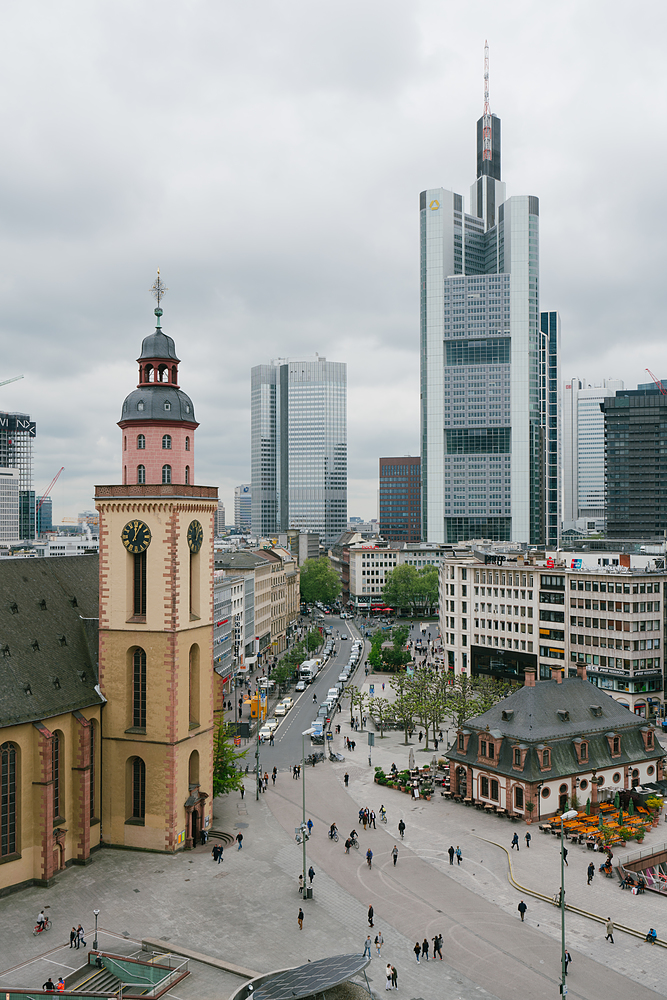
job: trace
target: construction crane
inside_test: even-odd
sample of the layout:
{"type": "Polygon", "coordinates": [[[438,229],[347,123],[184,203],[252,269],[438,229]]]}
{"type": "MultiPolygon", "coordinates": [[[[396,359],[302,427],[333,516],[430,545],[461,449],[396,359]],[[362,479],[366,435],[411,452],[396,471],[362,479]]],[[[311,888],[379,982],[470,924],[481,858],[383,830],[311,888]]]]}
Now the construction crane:
{"type": "Polygon", "coordinates": [[[19,375],[6,380],[0,382],[0,387],[21,379],[25,377],[23,375],[19,375]]]}
{"type": "Polygon", "coordinates": [[[651,378],[656,385],[658,389],[663,396],[667,396],[667,391],[664,386],[662,382],[654,375],[652,371],[647,368],[645,370],[651,377],[651,378]]]}
{"type": "Polygon", "coordinates": [[[39,512],[42,506],[45,501],[49,496],[51,491],[55,485],[61,474],[64,469],[62,466],[56,475],[51,482],[42,496],[40,501],[36,508],[36,517],[39,512]]]}

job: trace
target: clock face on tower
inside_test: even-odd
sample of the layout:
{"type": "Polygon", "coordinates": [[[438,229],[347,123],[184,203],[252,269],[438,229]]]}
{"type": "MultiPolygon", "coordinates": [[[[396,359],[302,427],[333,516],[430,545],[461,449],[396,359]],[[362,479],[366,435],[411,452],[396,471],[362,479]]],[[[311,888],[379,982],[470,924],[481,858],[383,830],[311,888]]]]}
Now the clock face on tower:
{"type": "Polygon", "coordinates": [[[203,529],[201,523],[197,520],[193,520],[188,527],[187,536],[188,544],[192,553],[195,554],[199,552],[203,539],[203,529]]]}
{"type": "Polygon", "coordinates": [[[151,540],[151,532],[149,527],[142,521],[138,520],[134,520],[127,523],[123,529],[121,536],[123,544],[130,553],[137,554],[144,552],[150,544],[151,540]]]}

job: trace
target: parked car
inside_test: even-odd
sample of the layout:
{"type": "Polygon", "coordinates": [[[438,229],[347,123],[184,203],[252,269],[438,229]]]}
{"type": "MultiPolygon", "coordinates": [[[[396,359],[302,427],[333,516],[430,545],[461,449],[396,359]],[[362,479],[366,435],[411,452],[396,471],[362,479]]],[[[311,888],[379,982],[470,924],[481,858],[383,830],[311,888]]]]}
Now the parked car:
{"type": "Polygon", "coordinates": [[[282,702],[286,707],[289,711],[293,705],[294,703],[292,698],[288,696],[284,698],[283,698],[282,702]]]}
{"type": "Polygon", "coordinates": [[[301,680],[299,680],[295,686],[295,691],[300,692],[304,691],[306,689],[307,685],[305,681],[301,680]]]}
{"type": "Polygon", "coordinates": [[[275,706],[274,713],[277,716],[285,716],[288,710],[284,703],[282,702],[275,706]]]}
{"type": "Polygon", "coordinates": [[[265,726],[270,728],[274,730],[278,727],[278,721],[274,718],[270,718],[265,721],[265,726]]]}

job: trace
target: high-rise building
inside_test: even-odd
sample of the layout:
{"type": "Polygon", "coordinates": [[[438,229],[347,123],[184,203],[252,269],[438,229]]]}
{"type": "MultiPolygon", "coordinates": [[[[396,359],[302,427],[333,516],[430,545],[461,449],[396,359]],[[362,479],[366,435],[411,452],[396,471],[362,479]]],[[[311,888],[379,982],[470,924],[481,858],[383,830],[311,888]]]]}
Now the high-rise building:
{"type": "Polygon", "coordinates": [[[12,468],[0,468],[0,543],[7,545],[15,544],[19,539],[19,483],[20,475],[19,470],[12,468]]]}
{"type": "Polygon", "coordinates": [[[272,537],[291,528],[318,533],[327,548],[346,530],[347,516],[346,365],[315,356],[302,359],[275,359],[270,364],[253,367],[251,374],[251,461],[252,532],[261,537],[272,537]]]}
{"type": "Polygon", "coordinates": [[[251,530],[251,518],[252,514],[251,503],[251,486],[249,483],[237,486],[234,490],[234,523],[236,528],[249,531],[251,530]]]}
{"type": "Polygon", "coordinates": [[[53,509],[52,498],[49,496],[38,496],[36,499],[36,529],[37,537],[41,537],[44,533],[53,529],[53,509]]]}
{"type": "Polygon", "coordinates": [[[604,417],[599,404],[609,397],[613,397],[616,391],[624,389],[624,383],[617,379],[604,379],[601,385],[588,384],[584,379],[572,378],[565,381],[563,389],[562,422],[563,488],[563,526],[564,530],[577,529],[583,531],[604,529],[605,511],[605,450],[604,417]]]}
{"type": "Polygon", "coordinates": [[[541,357],[541,394],[542,417],[545,439],[544,445],[545,457],[545,544],[557,547],[559,543],[562,517],[561,464],[561,407],[560,352],[561,326],[559,313],[555,311],[541,312],[540,323],[542,336],[541,357]]]}
{"type": "Polygon", "coordinates": [[[528,195],[507,198],[501,176],[500,119],[490,113],[488,93],[488,53],[485,49],[484,113],[477,123],[477,177],[470,189],[470,214],[465,212],[463,195],[441,188],[427,189],[420,194],[421,273],[420,277],[422,490],[422,539],[435,542],[456,542],[474,537],[542,544],[544,540],[544,417],[540,397],[541,353],[545,344],[540,329],[539,296],[539,199],[528,195]]]}
{"type": "Polygon", "coordinates": [[[605,448],[606,534],[609,539],[664,539],[667,528],[667,397],[654,384],[647,384],[642,389],[617,391],[615,396],[604,399],[599,405],[604,415],[605,448]]]}
{"type": "Polygon", "coordinates": [[[27,414],[0,412],[0,468],[14,468],[19,470],[19,536],[21,540],[30,540],[35,538],[35,495],[33,489],[32,466],[32,442],[36,435],[36,425],[27,414]]]}
{"type": "Polygon", "coordinates": [[[226,515],[224,503],[219,500],[215,518],[215,535],[219,536],[224,534],[226,526],[226,515]]]}
{"type": "Polygon", "coordinates": [[[419,457],[404,456],[398,458],[379,458],[379,533],[386,541],[420,542],[421,538],[421,461],[419,457]]]}

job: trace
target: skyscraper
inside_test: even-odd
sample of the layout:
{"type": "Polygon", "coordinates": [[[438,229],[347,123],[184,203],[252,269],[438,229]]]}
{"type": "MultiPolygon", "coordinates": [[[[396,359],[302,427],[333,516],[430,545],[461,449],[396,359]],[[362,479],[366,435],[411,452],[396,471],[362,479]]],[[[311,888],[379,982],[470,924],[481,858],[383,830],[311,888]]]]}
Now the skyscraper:
{"type": "Polygon", "coordinates": [[[443,188],[430,188],[420,194],[421,272],[420,276],[422,489],[422,538],[430,542],[452,542],[479,537],[540,543],[544,542],[544,414],[540,397],[541,353],[544,347],[539,314],[539,199],[533,196],[506,197],[501,175],[500,120],[490,113],[488,85],[488,52],[485,48],[484,112],[477,124],[477,177],[470,189],[471,214],[465,213],[463,196],[443,188]]]}
{"type": "Polygon", "coordinates": [[[236,528],[251,531],[251,483],[238,485],[234,490],[234,523],[236,528]]]}
{"type": "Polygon", "coordinates": [[[560,372],[560,346],[561,330],[559,313],[555,311],[541,312],[540,326],[542,334],[541,357],[541,391],[542,419],[545,432],[545,544],[556,547],[559,543],[562,520],[561,457],[561,395],[560,372]]]}
{"type": "Polygon", "coordinates": [[[605,450],[604,417],[599,404],[625,387],[623,381],[616,379],[604,379],[601,385],[590,385],[585,380],[574,377],[565,381],[563,391],[562,445],[563,451],[563,526],[565,530],[576,529],[587,531],[593,528],[602,529],[605,517],[605,450]]]}
{"type": "Polygon", "coordinates": [[[36,435],[36,425],[27,414],[0,412],[0,468],[13,468],[19,471],[19,539],[24,540],[35,539],[35,496],[32,477],[32,442],[36,435]]]}
{"type": "Polygon", "coordinates": [[[331,362],[317,356],[303,359],[275,359],[270,364],[253,367],[251,374],[251,462],[252,532],[268,538],[289,528],[317,532],[327,548],[335,542],[347,526],[346,364],[331,362]]]}
{"type": "Polygon", "coordinates": [[[421,462],[419,457],[404,456],[393,458],[379,458],[379,532],[386,541],[421,542],[421,518],[420,514],[421,482],[420,470],[421,462]]]}

